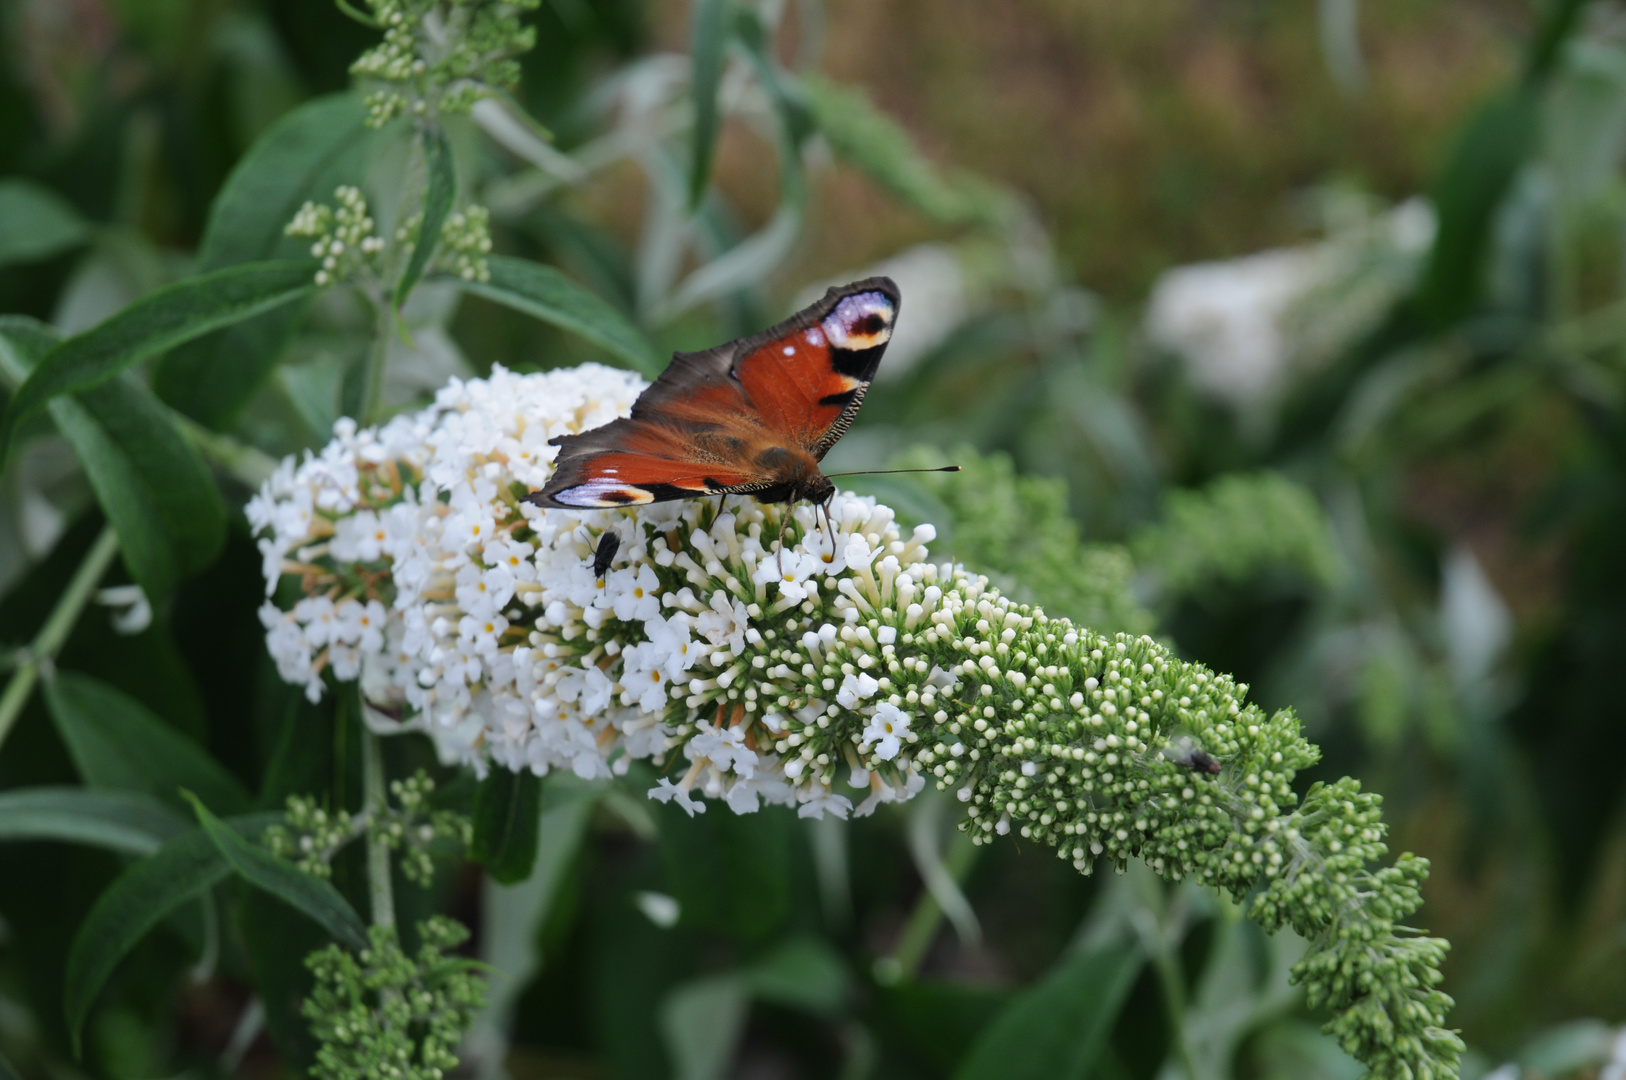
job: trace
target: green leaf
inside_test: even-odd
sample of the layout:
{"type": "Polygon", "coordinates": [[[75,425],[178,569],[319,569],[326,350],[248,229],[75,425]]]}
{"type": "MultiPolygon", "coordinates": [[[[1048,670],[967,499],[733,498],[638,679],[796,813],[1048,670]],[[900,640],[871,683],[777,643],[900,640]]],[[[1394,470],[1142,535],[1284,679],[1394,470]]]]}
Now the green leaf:
{"type": "Polygon", "coordinates": [[[1538,147],[1542,96],[1534,88],[1522,87],[1486,102],[1468,123],[1431,195],[1439,216],[1438,231],[1416,296],[1424,312],[1438,325],[1463,316],[1479,297],[1495,215],[1520,169],[1538,147]]]}
{"type": "Polygon", "coordinates": [[[186,831],[191,825],[184,817],[147,795],[134,792],[89,789],[81,787],[34,787],[0,793],[0,841],[58,841],[88,845],[136,855],[149,855],[157,851],[163,843],[186,831]]]}
{"type": "Polygon", "coordinates": [[[24,179],[0,180],[0,267],[45,259],[84,242],[90,231],[89,225],[72,206],[48,189],[24,179]]]}
{"type": "Polygon", "coordinates": [[[754,996],[761,999],[822,1014],[835,1014],[847,996],[848,972],[839,955],[823,940],[811,937],[797,937],[784,942],[744,971],[744,977],[754,996]]]}
{"type": "MultiPolygon", "coordinates": [[[[373,145],[374,132],[365,126],[365,110],[357,96],[341,94],[316,99],[286,114],[251,147],[231,173],[212,207],[199,252],[198,270],[206,272],[256,260],[301,258],[308,253],[309,240],[285,235],[284,228],[306,199],[330,199],[335,188],[359,173],[373,145]]],[[[217,430],[229,425],[269,374],[302,315],[303,305],[295,302],[180,346],[163,357],[154,370],[154,387],[163,401],[217,430]]]]}
{"type": "MultiPolygon", "coordinates": [[[[194,445],[177,430],[169,413],[142,384],[127,374],[75,397],[52,400],[48,408],[58,430],[72,445],[107,517],[118,533],[123,557],[132,574],[152,598],[164,598],[179,578],[210,565],[225,540],[225,507],[208,469],[194,445]]],[[[20,315],[0,317],[0,367],[21,381],[40,358],[60,341],[54,329],[20,315]]]]}
{"type": "Polygon", "coordinates": [[[680,901],[681,923],[747,941],[766,938],[790,914],[792,894],[790,817],[781,813],[734,814],[710,813],[691,817],[670,803],[659,809],[660,845],[665,864],[667,889],[680,901]]]}
{"type": "Polygon", "coordinates": [[[1055,972],[1011,1002],[989,1025],[954,1074],[957,1080],[1080,1080],[1088,1075],[1143,964],[1143,955],[1131,945],[1115,945],[1082,953],[1068,960],[1055,972]]]}
{"type": "Polygon", "coordinates": [[[502,884],[512,884],[528,878],[536,862],[541,811],[541,780],[530,772],[496,768],[481,784],[476,794],[473,812],[473,833],[469,857],[485,865],[493,878],[502,884]]]}
{"type": "Polygon", "coordinates": [[[440,240],[443,227],[455,200],[457,185],[454,155],[443,131],[437,126],[423,132],[423,144],[427,173],[427,183],[422,220],[409,262],[395,290],[394,302],[397,307],[403,305],[423,274],[440,240]]]}
{"type": "Polygon", "coordinates": [[[130,366],[201,335],[241,321],[309,294],[314,288],[310,263],[299,261],[251,263],[188,279],[157,291],[87,331],[63,341],[43,357],[8,402],[0,423],[0,464],[18,424],[58,395],[82,391],[110,380],[130,366]]]}
{"type": "Polygon", "coordinates": [[[994,223],[1004,214],[1005,197],[986,183],[964,174],[944,175],[926,159],[907,132],[873,105],[861,90],[836,84],[812,74],[802,76],[801,89],[814,120],[836,156],[854,166],[896,197],[933,220],[945,223],[994,223]]]}
{"type": "Polygon", "coordinates": [[[229,813],[248,808],[251,801],[239,782],[195,742],[169,726],[136,701],[98,679],[71,672],[61,672],[44,686],[46,699],[55,725],[86,784],[95,788],[143,792],[170,804],[184,806],[178,793],[183,788],[194,791],[211,804],[229,813]]]}
{"type": "Polygon", "coordinates": [[[620,312],[603,299],[579,285],[554,268],[521,259],[494,255],[489,257],[490,279],[486,282],[467,281],[450,276],[445,280],[463,290],[478,295],[576,334],[601,347],[638,372],[654,378],[665,366],[652,345],[620,312]]]}
{"type": "Polygon", "coordinates": [[[718,97],[731,28],[732,0],[694,0],[691,17],[691,95],[694,111],[694,121],[691,134],[691,154],[689,180],[690,207],[698,206],[706,190],[719,131],[718,97]]]}
{"type": "Polygon", "coordinates": [[[128,532],[115,503],[140,501],[142,520],[156,520],[177,576],[186,577],[211,565],[226,541],[226,508],[209,469],[195,445],[180,432],[167,409],[133,376],[126,374],[72,398],[59,398],[50,404],[53,419],[73,445],[110,520],[119,533],[130,570],[152,599],[162,599],[170,591],[158,573],[147,572],[129,557],[128,532]],[[90,420],[101,437],[83,437],[84,423],[63,421],[64,414],[78,412],[90,420]],[[112,487],[128,474],[132,481],[116,493],[112,487]],[[78,439],[66,429],[71,426],[82,432],[78,439]]]}
{"type": "Polygon", "coordinates": [[[366,949],[368,942],[365,926],[349,902],[328,882],[310,875],[246,839],[210,812],[200,799],[187,793],[200,824],[235,873],[253,886],[278,898],[308,916],[340,943],[354,950],[366,949]]]}
{"type": "Polygon", "coordinates": [[[285,227],[306,200],[331,198],[334,189],[356,170],[358,146],[371,138],[365,124],[366,110],[357,96],[345,93],[317,98],[284,115],[253,144],[230,173],[212,205],[199,250],[199,269],[203,272],[270,258],[291,258],[308,250],[309,239],[285,236],[285,227]]]}
{"type": "Polygon", "coordinates": [[[673,1060],[673,1080],[723,1080],[732,1061],[748,1015],[750,993],[743,980],[735,974],[702,977],[674,989],[661,1005],[659,1018],[662,1033],[673,1060]]]}
{"type": "MultiPolygon", "coordinates": [[[[211,838],[201,829],[192,829],[163,844],[154,854],[131,865],[101,894],[81,925],[70,948],[65,973],[65,1014],[76,1053],[83,1023],[100,990],[120,960],[154,926],[181,905],[193,899],[226,878],[231,869],[211,838]]],[[[255,835],[280,819],[280,814],[261,814],[230,819],[229,828],[255,835]]]]}
{"type": "Polygon", "coordinates": [[[21,1076],[10,1063],[3,1054],[0,1054],[0,1080],[21,1080],[21,1076]]]}

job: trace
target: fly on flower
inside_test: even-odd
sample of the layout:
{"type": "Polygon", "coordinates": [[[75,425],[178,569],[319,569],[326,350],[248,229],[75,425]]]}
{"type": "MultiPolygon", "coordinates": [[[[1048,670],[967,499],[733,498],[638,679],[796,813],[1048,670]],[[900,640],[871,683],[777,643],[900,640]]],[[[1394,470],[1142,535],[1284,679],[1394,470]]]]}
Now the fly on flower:
{"type": "Polygon", "coordinates": [[[592,568],[594,578],[602,580],[611,566],[620,547],[620,536],[613,531],[607,530],[602,535],[593,557],[592,568]]]}
{"type": "Polygon", "coordinates": [[[1221,763],[1201,748],[1189,747],[1173,747],[1165,751],[1165,755],[1177,763],[1197,772],[1213,775],[1218,775],[1222,770],[1221,763]]]}

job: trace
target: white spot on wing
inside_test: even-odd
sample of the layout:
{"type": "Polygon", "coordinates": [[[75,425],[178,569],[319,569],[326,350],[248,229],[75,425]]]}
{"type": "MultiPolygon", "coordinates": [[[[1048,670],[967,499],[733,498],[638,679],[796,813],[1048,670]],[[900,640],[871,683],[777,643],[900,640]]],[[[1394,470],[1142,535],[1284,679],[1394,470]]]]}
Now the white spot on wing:
{"type": "Polygon", "coordinates": [[[796,349],[792,346],[788,345],[783,348],[783,355],[787,356],[794,356],[796,349]]]}

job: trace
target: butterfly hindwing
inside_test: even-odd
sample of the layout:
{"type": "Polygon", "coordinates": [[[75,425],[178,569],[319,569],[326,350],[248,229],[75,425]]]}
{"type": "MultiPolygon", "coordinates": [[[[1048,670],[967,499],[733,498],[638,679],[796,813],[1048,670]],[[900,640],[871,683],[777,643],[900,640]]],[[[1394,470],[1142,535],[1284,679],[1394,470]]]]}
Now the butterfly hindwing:
{"type": "Polygon", "coordinates": [[[796,478],[817,470],[817,462],[849,427],[874,376],[900,307],[897,287],[887,278],[872,278],[828,291],[821,300],[767,331],[699,352],[675,354],[671,365],[637,398],[630,416],[580,434],[553,439],[560,448],[555,473],[543,490],[526,498],[541,505],[580,508],[624,506],[718,493],[754,493],[764,499],[794,490],[796,478]]]}

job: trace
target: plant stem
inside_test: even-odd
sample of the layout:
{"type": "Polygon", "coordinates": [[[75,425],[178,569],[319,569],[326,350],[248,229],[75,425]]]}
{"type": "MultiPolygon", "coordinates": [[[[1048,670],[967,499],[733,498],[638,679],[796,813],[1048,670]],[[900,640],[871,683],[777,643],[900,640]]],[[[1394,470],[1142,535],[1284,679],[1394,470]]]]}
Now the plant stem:
{"type": "MultiPolygon", "coordinates": [[[[369,830],[367,838],[367,863],[370,892],[372,921],[375,926],[394,928],[395,922],[389,844],[373,830],[369,830]]],[[[363,794],[366,811],[370,812],[374,821],[383,822],[388,810],[381,738],[364,728],[361,733],[363,762],[363,794]]]]}
{"type": "MultiPolygon", "coordinates": [[[[891,975],[899,981],[913,978],[944,917],[942,907],[929,889],[923,892],[909,918],[892,959],[891,975]]],[[[944,867],[956,884],[962,883],[981,852],[980,848],[967,842],[951,843],[944,859],[944,867]]],[[[961,839],[958,834],[954,834],[955,839],[961,839]]]]}
{"type": "Polygon", "coordinates": [[[82,610],[119,549],[117,536],[111,525],[104,527],[47,619],[30,645],[23,650],[13,674],[0,698],[0,744],[2,744],[27,701],[44,667],[51,663],[66,641],[82,610]]]}
{"type": "Polygon", "coordinates": [[[384,381],[391,335],[394,331],[394,312],[387,295],[374,298],[375,323],[372,342],[367,356],[362,396],[361,422],[370,424],[378,421],[382,410],[384,381]]]}
{"type": "Polygon", "coordinates": [[[236,479],[252,489],[256,489],[270,477],[278,465],[277,460],[254,447],[227,435],[212,430],[177,412],[171,411],[171,419],[206,458],[236,479]]]}

